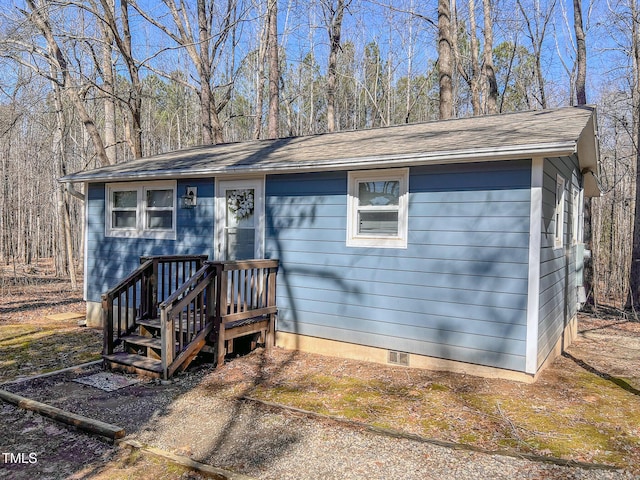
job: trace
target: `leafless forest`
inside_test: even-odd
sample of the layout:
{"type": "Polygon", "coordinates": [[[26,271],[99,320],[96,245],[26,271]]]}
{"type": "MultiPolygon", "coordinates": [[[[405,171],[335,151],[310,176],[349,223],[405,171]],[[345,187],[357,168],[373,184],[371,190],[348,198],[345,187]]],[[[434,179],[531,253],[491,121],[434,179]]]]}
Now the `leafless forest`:
{"type": "Polygon", "coordinates": [[[40,258],[54,257],[58,274],[75,277],[75,268],[82,266],[82,186],[73,191],[55,181],[63,174],[195,145],[297,135],[590,103],[598,106],[602,170],[599,177],[604,195],[590,203],[591,244],[593,253],[593,287],[590,300],[620,307],[637,305],[640,282],[640,230],[634,234],[640,110],[640,5],[637,0],[465,0],[278,0],[12,0],[3,2],[0,17],[0,159],[3,177],[0,192],[0,259],[7,267],[2,282],[9,278],[13,265],[37,264],[40,258]]]}

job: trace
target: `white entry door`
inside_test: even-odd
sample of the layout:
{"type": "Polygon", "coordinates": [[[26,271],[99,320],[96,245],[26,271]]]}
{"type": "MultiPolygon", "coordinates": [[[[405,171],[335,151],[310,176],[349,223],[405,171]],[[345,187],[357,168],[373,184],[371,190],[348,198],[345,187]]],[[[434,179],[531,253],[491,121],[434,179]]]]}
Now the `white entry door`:
{"type": "Polygon", "coordinates": [[[264,178],[258,179],[234,180],[220,180],[216,182],[216,256],[218,260],[238,260],[256,258],[263,258],[264,252],[264,178]]]}

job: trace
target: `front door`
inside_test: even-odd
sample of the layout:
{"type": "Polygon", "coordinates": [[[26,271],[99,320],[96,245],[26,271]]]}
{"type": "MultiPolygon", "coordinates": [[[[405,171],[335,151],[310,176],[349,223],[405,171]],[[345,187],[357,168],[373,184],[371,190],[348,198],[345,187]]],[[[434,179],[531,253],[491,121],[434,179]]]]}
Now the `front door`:
{"type": "Polygon", "coordinates": [[[264,248],[264,178],[258,179],[234,180],[219,180],[216,185],[216,256],[218,260],[237,260],[257,258],[263,258],[264,248]]]}

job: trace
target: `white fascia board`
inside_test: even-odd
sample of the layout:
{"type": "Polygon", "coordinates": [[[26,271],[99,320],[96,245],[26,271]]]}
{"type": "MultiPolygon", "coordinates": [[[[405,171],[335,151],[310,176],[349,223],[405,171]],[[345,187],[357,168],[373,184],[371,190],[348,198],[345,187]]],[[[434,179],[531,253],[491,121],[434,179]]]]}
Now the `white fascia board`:
{"type": "Polygon", "coordinates": [[[313,162],[294,162],[288,161],[272,162],[262,165],[229,165],[221,164],[213,168],[148,170],[128,173],[81,173],[77,175],[69,175],[60,179],[61,182],[107,182],[188,178],[234,175],[303,173],[307,172],[405,167],[424,165],[436,165],[456,163],[487,162],[533,158],[539,156],[568,156],[576,153],[576,142],[570,142],[537,144],[497,148],[475,149],[394,155],[336,159],[313,162]]]}
{"type": "Polygon", "coordinates": [[[535,374],[538,368],[538,347],[540,288],[540,273],[542,222],[542,201],[544,157],[534,157],[532,161],[531,176],[529,246],[528,285],[526,324],[526,346],[525,369],[526,373],[535,374]]]}

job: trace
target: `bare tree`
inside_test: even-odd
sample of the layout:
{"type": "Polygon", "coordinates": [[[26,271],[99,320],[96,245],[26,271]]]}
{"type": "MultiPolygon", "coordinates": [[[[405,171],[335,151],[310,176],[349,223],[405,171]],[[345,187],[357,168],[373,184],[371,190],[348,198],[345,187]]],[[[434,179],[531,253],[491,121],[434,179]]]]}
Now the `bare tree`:
{"type": "Polygon", "coordinates": [[[277,0],[268,0],[267,12],[268,20],[268,52],[269,74],[269,100],[268,123],[268,138],[274,139],[279,137],[279,91],[280,73],[278,55],[279,48],[277,34],[277,0]]]}
{"type": "Polygon", "coordinates": [[[493,114],[498,112],[497,104],[498,94],[498,87],[494,68],[493,57],[493,24],[491,8],[491,0],[483,0],[484,30],[484,38],[483,61],[482,73],[485,80],[485,93],[486,113],[493,114]]]}
{"type": "Polygon", "coordinates": [[[450,0],[438,0],[438,60],[439,82],[439,113],[440,119],[450,119],[453,115],[453,84],[454,58],[452,52],[453,47],[452,44],[451,15],[450,0]]]}
{"type": "Polygon", "coordinates": [[[640,147],[640,37],[639,12],[635,1],[630,1],[629,6],[631,21],[631,57],[633,68],[632,110],[633,132],[633,138],[635,146],[636,170],[635,209],[633,231],[633,246],[631,259],[630,280],[630,290],[628,304],[635,312],[640,304],[640,147]]]}
{"type": "MultiPolygon", "coordinates": [[[[469,25],[470,47],[469,55],[471,60],[471,71],[469,75],[462,67],[462,62],[457,61],[459,71],[470,87],[473,114],[478,115],[482,114],[480,98],[481,80],[481,72],[479,60],[479,50],[477,32],[477,28],[475,12],[475,0],[468,0],[469,10],[469,25]]],[[[456,56],[460,53],[456,50],[456,56]]]]}
{"type": "Polygon", "coordinates": [[[322,0],[322,7],[327,28],[329,40],[330,50],[328,62],[327,83],[327,127],[329,132],[334,132],[336,129],[336,122],[335,103],[337,84],[337,59],[341,46],[341,37],[342,23],[345,10],[351,2],[351,0],[338,0],[334,6],[334,0],[322,0]]]}
{"type": "MultiPolygon", "coordinates": [[[[30,11],[23,11],[24,16],[40,31],[47,45],[47,51],[37,52],[50,64],[57,75],[53,77],[33,64],[24,62],[21,57],[16,57],[15,60],[37,71],[37,73],[56,83],[66,94],[74,106],[92,142],[99,165],[109,165],[110,161],[105,150],[103,140],[94,119],[89,113],[79,93],[80,88],[76,83],[69,68],[69,64],[54,34],[48,13],[49,3],[41,0],[37,5],[36,0],[25,0],[30,11]]],[[[23,45],[32,51],[38,48],[34,45],[23,45]]]]}
{"type": "MultiPolygon", "coordinates": [[[[573,0],[574,12],[574,29],[576,41],[576,56],[575,65],[576,77],[575,81],[576,99],[578,105],[586,105],[587,101],[586,92],[586,82],[587,62],[586,39],[582,15],[582,5],[581,0],[573,0]]],[[[595,297],[593,289],[594,267],[595,263],[593,257],[599,253],[594,251],[591,245],[592,241],[592,209],[593,203],[591,198],[584,199],[584,212],[583,241],[590,246],[592,253],[591,257],[584,260],[584,286],[587,293],[587,298],[590,303],[595,303],[595,297]]],[[[613,258],[612,254],[609,258],[613,258]]]]}
{"type": "MultiPolygon", "coordinates": [[[[222,143],[224,139],[222,122],[219,115],[230,101],[233,87],[233,78],[227,78],[223,85],[215,86],[217,64],[222,57],[238,24],[236,0],[227,0],[221,15],[217,17],[215,8],[208,8],[207,0],[197,0],[195,16],[196,26],[192,27],[193,16],[184,0],[162,0],[169,11],[177,31],[173,31],[162,18],[155,18],[148,14],[146,9],[138,4],[136,0],[130,0],[130,4],[144,18],[163,32],[177,44],[186,50],[196,70],[198,77],[198,85],[197,92],[200,98],[201,131],[203,144],[222,143]],[[215,90],[221,90],[221,95],[215,95],[215,90]]],[[[234,53],[228,53],[232,60],[234,53]]]]}
{"type": "MultiPolygon", "coordinates": [[[[76,289],[77,285],[73,251],[73,246],[71,228],[71,223],[69,209],[69,198],[64,185],[58,185],[56,192],[56,200],[59,214],[58,229],[58,240],[63,246],[62,250],[65,254],[63,263],[69,275],[71,283],[72,289],[76,289]]],[[[54,153],[53,158],[56,165],[55,170],[58,176],[63,176],[66,172],[66,149],[64,143],[64,138],[66,127],[61,91],[58,85],[54,83],[53,87],[55,111],[55,127],[53,139],[54,153]]],[[[57,76],[52,71],[52,76],[57,76]]]]}
{"type": "MultiPolygon", "coordinates": [[[[99,22],[102,39],[101,59],[100,59],[103,82],[102,87],[105,93],[104,98],[104,141],[105,151],[111,163],[116,163],[117,159],[116,111],[116,96],[115,77],[113,65],[113,30],[104,22],[99,22]]],[[[115,0],[103,0],[104,9],[115,13],[115,0]]]]}
{"type": "Polygon", "coordinates": [[[259,36],[258,49],[256,61],[257,65],[256,72],[256,98],[254,110],[255,110],[253,137],[255,139],[260,139],[262,128],[263,112],[264,82],[265,62],[268,43],[269,18],[266,14],[260,16],[263,20],[259,36]]]}
{"type": "Polygon", "coordinates": [[[574,28],[576,40],[576,97],[578,105],[586,105],[587,101],[586,94],[586,87],[587,57],[585,31],[583,25],[581,0],[573,0],[574,10],[574,28]]]}
{"type": "MultiPolygon", "coordinates": [[[[131,118],[125,117],[127,140],[134,158],[142,158],[142,84],[140,80],[140,67],[134,56],[132,45],[132,37],[129,19],[129,4],[127,0],[120,0],[120,22],[121,32],[116,19],[112,0],[100,0],[103,10],[104,21],[109,31],[104,33],[105,39],[113,39],[126,66],[131,83],[128,98],[124,100],[131,118]]],[[[105,69],[106,73],[105,78],[110,81],[109,69],[105,69]]],[[[109,46],[105,45],[105,56],[109,46]]]]}
{"type": "Polygon", "coordinates": [[[541,6],[537,0],[532,7],[523,5],[522,0],[515,0],[526,24],[527,36],[529,37],[535,60],[535,69],[534,74],[538,84],[538,90],[537,101],[540,107],[544,109],[548,107],[545,88],[545,81],[544,74],[542,70],[542,61],[543,55],[542,50],[548,26],[553,16],[555,8],[556,0],[550,0],[548,4],[541,6]]]}

